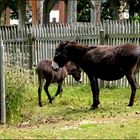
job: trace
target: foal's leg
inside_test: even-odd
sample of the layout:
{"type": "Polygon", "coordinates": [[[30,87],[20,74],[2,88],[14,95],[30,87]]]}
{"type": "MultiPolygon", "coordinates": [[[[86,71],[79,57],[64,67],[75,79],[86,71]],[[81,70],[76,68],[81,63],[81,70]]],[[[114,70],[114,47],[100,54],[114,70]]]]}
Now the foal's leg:
{"type": "Polygon", "coordinates": [[[62,81],[58,83],[57,91],[53,97],[52,98],[53,101],[56,97],[57,96],[63,91],[62,86],[62,81]]]}
{"type": "Polygon", "coordinates": [[[91,109],[93,109],[97,108],[100,103],[99,98],[99,90],[98,83],[98,79],[92,76],[91,78],[89,75],[90,85],[91,83],[91,88],[93,96],[93,103],[91,107],[91,109]]]}
{"type": "Polygon", "coordinates": [[[41,77],[38,77],[38,103],[41,108],[42,106],[41,94],[42,90],[43,80],[41,77]]]}
{"type": "Polygon", "coordinates": [[[137,85],[135,81],[135,79],[134,79],[132,74],[130,74],[126,75],[126,76],[131,87],[131,94],[130,101],[128,105],[129,106],[133,106],[134,102],[135,95],[136,93],[137,85]]]}
{"type": "Polygon", "coordinates": [[[50,94],[48,90],[49,86],[51,82],[47,82],[47,80],[44,86],[44,89],[49,100],[49,103],[52,103],[52,99],[50,94]]]}

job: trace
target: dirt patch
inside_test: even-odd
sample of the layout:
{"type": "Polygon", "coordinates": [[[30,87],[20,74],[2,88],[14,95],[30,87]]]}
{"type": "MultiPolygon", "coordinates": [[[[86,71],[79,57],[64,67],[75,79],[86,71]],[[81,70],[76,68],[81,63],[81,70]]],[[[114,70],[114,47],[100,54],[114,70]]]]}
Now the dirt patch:
{"type": "Polygon", "coordinates": [[[74,122],[72,122],[69,124],[68,124],[62,128],[60,129],[64,130],[71,129],[75,129],[82,125],[91,124],[102,124],[100,125],[105,124],[121,123],[128,122],[129,120],[134,119],[134,118],[139,120],[140,118],[140,112],[134,112],[136,113],[132,115],[131,113],[130,115],[128,114],[127,113],[125,117],[118,117],[120,116],[115,117],[103,118],[97,118],[82,120],[74,122]]]}
{"type": "Polygon", "coordinates": [[[128,114],[122,115],[124,116],[117,114],[119,115],[104,117],[106,116],[98,117],[82,118],[77,120],[73,120],[62,118],[50,116],[47,117],[42,119],[41,121],[36,124],[33,124],[29,121],[24,122],[18,125],[18,128],[30,128],[28,129],[35,127],[43,127],[41,126],[52,127],[57,128],[58,126],[61,130],[74,129],[75,129],[82,125],[91,124],[100,124],[98,125],[107,124],[119,123],[128,122],[130,120],[135,119],[133,118],[138,119],[140,119],[140,112],[136,112],[132,114],[128,114]]]}

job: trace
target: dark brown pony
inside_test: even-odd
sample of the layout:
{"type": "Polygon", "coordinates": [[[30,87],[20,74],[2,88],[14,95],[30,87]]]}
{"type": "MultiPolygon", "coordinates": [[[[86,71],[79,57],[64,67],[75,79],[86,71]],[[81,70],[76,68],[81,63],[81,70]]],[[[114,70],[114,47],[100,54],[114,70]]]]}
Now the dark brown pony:
{"type": "Polygon", "coordinates": [[[73,76],[76,81],[80,81],[81,79],[81,70],[79,66],[74,64],[75,63],[69,62],[63,67],[56,72],[53,69],[52,71],[51,63],[52,65],[52,60],[48,59],[44,59],[39,62],[37,66],[36,71],[38,75],[38,94],[39,106],[42,106],[41,95],[43,83],[44,79],[46,79],[46,82],[44,86],[44,89],[48,97],[49,101],[49,103],[52,103],[52,101],[58,94],[62,92],[62,86],[63,80],[64,80],[66,76],[71,75],[73,76]],[[51,96],[48,89],[51,83],[57,83],[58,85],[57,91],[53,97],[51,97],[51,96]]]}
{"type": "Polygon", "coordinates": [[[99,99],[99,95],[98,78],[109,81],[114,80],[120,79],[125,75],[131,87],[131,94],[130,101],[128,105],[129,106],[133,106],[136,91],[137,87],[136,82],[134,76],[137,71],[140,64],[140,46],[137,46],[133,44],[127,44],[116,46],[105,46],[107,45],[99,46],[88,46],[82,45],[75,42],[65,41],[60,43],[56,49],[54,58],[54,62],[52,64],[53,69],[56,70],[63,66],[69,61],[71,61],[80,66],[84,71],[87,75],[90,81],[93,97],[93,103],[91,107],[93,108],[97,108],[100,102],[99,99]]]}

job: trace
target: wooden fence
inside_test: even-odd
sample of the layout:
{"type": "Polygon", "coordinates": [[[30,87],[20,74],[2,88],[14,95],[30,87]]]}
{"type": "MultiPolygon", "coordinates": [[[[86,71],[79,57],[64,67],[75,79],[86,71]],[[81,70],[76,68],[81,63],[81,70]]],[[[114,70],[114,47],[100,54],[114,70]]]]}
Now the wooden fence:
{"type": "MultiPolygon", "coordinates": [[[[109,45],[117,45],[127,43],[134,43],[138,45],[140,45],[140,24],[139,22],[119,21],[109,21],[107,22],[103,22],[96,26],[96,27],[91,23],[87,23],[65,24],[66,25],[58,24],[51,24],[43,26],[39,25],[35,26],[30,26],[30,25],[23,27],[19,27],[15,26],[11,27],[0,27],[0,33],[4,42],[5,50],[5,56],[6,66],[9,67],[20,66],[21,70],[23,68],[30,69],[40,61],[41,59],[48,58],[52,59],[54,54],[55,48],[60,42],[62,40],[74,40],[80,43],[90,45],[106,44],[109,45]]],[[[104,82],[105,85],[109,85],[112,84],[116,86],[128,86],[128,84],[125,78],[125,77],[120,80],[109,82],[104,82]]],[[[74,83],[74,80],[73,80],[70,75],[65,81],[66,83],[70,83],[70,84],[74,83]]],[[[83,83],[87,83],[89,82],[87,77],[84,72],[82,75],[84,80],[83,79],[83,83]]],[[[140,82],[139,73],[138,72],[137,79],[140,85],[140,82]]]]}
{"type": "Polygon", "coordinates": [[[6,122],[6,113],[5,98],[5,76],[4,61],[4,49],[3,42],[0,38],[0,123],[3,124],[6,122]]]}

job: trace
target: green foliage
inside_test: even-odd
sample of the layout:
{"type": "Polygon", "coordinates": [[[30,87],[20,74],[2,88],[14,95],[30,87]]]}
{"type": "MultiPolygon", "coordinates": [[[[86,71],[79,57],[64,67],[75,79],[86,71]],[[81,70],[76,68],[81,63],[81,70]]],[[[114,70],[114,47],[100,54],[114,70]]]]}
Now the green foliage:
{"type": "Polygon", "coordinates": [[[80,22],[90,22],[90,15],[91,15],[90,11],[90,7],[88,2],[84,0],[78,0],[77,5],[77,21],[80,22]]]}
{"type": "MultiPolygon", "coordinates": [[[[3,10],[7,7],[9,7],[11,10],[10,18],[13,19],[18,19],[18,0],[8,0],[6,4],[5,5],[3,10]]],[[[30,5],[29,1],[25,1],[26,3],[26,20],[28,21],[31,17],[30,8],[31,10],[31,3],[30,5]]],[[[3,2],[2,3],[3,5],[3,2]]]]}
{"type": "MultiPolygon", "coordinates": [[[[104,20],[111,20],[116,19],[117,14],[116,16],[112,14],[114,13],[112,12],[118,12],[115,14],[119,13],[118,11],[114,11],[115,7],[116,9],[116,10],[120,7],[120,3],[122,2],[121,0],[115,1],[114,2],[110,0],[109,0],[102,2],[102,6],[101,19],[104,20]]],[[[126,0],[127,3],[126,6],[123,10],[124,12],[126,7],[127,10],[129,6],[130,10],[129,8],[129,14],[130,18],[128,19],[133,20],[138,20],[139,22],[139,16],[133,16],[137,13],[139,13],[140,15],[140,7],[139,9],[140,5],[140,1],[138,0],[132,0],[134,1],[130,0],[126,0]]]]}
{"type": "Polygon", "coordinates": [[[104,2],[103,1],[102,6],[101,19],[104,20],[112,20],[113,18],[112,11],[110,5],[110,1],[106,1],[108,2],[104,2]]]}
{"type": "Polygon", "coordinates": [[[130,20],[135,21],[136,21],[140,22],[140,16],[133,16],[135,17],[130,17],[130,20]]]}
{"type": "MultiPolygon", "coordinates": [[[[54,101],[53,104],[49,104],[44,90],[42,94],[43,103],[43,107],[38,107],[37,89],[37,85],[33,85],[29,84],[27,90],[21,88],[22,92],[22,101],[20,98],[21,103],[19,104],[21,111],[19,112],[22,116],[22,120],[20,123],[9,126],[2,126],[0,130],[0,139],[45,139],[43,138],[52,139],[113,139],[136,139],[140,138],[140,134],[138,130],[140,129],[140,120],[139,122],[140,110],[139,112],[140,104],[139,100],[140,98],[140,94],[136,94],[135,103],[133,107],[126,107],[129,101],[130,93],[130,88],[111,88],[113,89],[104,88],[100,90],[100,99],[101,103],[98,109],[94,110],[90,110],[89,108],[92,102],[91,90],[89,85],[68,86],[66,85],[62,87],[64,91],[61,97],[58,96],[54,101]]],[[[56,89],[56,85],[51,85],[50,90],[51,95],[55,94],[56,89]]],[[[20,90],[15,86],[13,88],[20,90]]]]}
{"type": "Polygon", "coordinates": [[[11,10],[12,9],[11,15],[11,19],[18,19],[18,0],[10,0],[8,4],[8,8],[9,6],[11,10]]]}
{"type": "Polygon", "coordinates": [[[27,90],[27,83],[29,79],[28,78],[27,71],[20,72],[19,70],[15,68],[15,70],[11,70],[13,71],[7,69],[6,74],[7,72],[6,77],[6,108],[7,120],[10,124],[11,123],[19,122],[21,119],[22,118],[21,111],[23,107],[24,99],[24,94],[27,90]]]}

